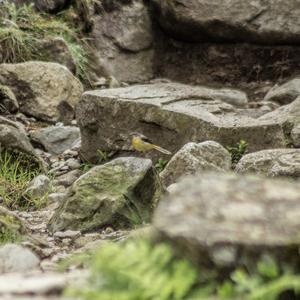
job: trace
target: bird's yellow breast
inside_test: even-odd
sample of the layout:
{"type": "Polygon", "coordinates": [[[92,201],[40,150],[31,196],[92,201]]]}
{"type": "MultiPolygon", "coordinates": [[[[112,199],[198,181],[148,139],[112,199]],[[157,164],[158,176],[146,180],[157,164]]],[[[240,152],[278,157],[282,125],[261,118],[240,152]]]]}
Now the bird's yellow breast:
{"type": "Polygon", "coordinates": [[[153,149],[153,145],[149,143],[145,142],[139,137],[133,137],[132,141],[132,145],[135,150],[143,152],[144,151],[150,150],[153,149]]]}

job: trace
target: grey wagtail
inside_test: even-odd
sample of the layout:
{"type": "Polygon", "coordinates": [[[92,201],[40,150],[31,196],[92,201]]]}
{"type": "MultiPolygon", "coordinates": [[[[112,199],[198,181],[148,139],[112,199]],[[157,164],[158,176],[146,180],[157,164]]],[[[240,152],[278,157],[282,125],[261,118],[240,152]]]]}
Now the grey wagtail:
{"type": "Polygon", "coordinates": [[[143,135],[139,133],[133,133],[131,134],[132,138],[132,147],[136,150],[140,152],[144,152],[152,150],[156,150],[160,152],[165,154],[169,155],[173,154],[171,152],[159,146],[152,143],[148,138],[143,135]]]}

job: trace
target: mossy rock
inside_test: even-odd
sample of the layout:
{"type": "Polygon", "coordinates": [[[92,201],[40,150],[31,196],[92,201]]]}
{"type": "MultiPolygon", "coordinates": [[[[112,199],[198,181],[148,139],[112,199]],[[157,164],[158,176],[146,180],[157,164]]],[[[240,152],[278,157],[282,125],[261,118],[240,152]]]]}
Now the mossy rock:
{"type": "Polygon", "coordinates": [[[163,191],[158,175],[152,165],[152,160],[130,157],[116,159],[103,165],[94,167],[88,172],[77,180],[71,188],[67,196],[50,221],[49,228],[52,232],[69,229],[85,231],[89,231],[95,229],[108,225],[118,228],[124,228],[133,227],[139,224],[147,223],[150,219],[151,214],[159,199],[163,191]]]}
{"type": "Polygon", "coordinates": [[[25,222],[18,217],[12,212],[5,208],[0,206],[0,244],[10,243],[14,243],[22,240],[30,231],[29,227],[25,224],[25,222]]]}

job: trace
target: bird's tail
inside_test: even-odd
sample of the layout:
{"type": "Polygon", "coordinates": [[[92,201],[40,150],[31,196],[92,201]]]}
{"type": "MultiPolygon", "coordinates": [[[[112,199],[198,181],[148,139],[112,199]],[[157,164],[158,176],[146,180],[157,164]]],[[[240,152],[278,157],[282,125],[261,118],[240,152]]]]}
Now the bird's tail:
{"type": "Polygon", "coordinates": [[[165,154],[169,155],[173,154],[171,152],[159,146],[155,145],[153,145],[153,149],[154,149],[160,152],[165,154]]]}

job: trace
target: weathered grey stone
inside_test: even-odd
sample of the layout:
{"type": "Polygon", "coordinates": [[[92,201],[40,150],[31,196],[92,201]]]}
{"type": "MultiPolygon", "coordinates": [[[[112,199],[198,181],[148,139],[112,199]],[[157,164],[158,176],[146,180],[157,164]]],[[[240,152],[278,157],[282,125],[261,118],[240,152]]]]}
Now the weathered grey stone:
{"type": "Polygon", "coordinates": [[[78,101],[83,91],[82,85],[78,79],[74,77],[70,71],[64,66],[54,63],[33,61],[17,64],[0,64],[0,84],[9,86],[14,93],[19,103],[20,111],[28,115],[33,116],[39,119],[47,121],[54,122],[61,120],[65,122],[70,122],[74,117],[74,106],[78,101]]]}
{"type": "Polygon", "coordinates": [[[48,195],[48,199],[47,200],[49,204],[57,203],[61,203],[66,196],[66,193],[56,192],[54,193],[52,193],[48,195]]]}
{"type": "MultiPolygon", "coordinates": [[[[80,272],[68,272],[64,273],[44,272],[40,272],[32,274],[5,274],[0,276],[0,293],[1,297],[5,299],[8,294],[12,297],[7,299],[16,300],[29,300],[33,299],[40,300],[45,300],[49,299],[49,295],[58,294],[64,290],[67,285],[73,284],[79,286],[77,285],[83,282],[88,276],[87,272],[80,270],[80,272]],[[19,295],[31,295],[27,298],[18,298],[19,295]]],[[[50,299],[56,299],[51,297],[50,297],[50,299]]]]}
{"type": "Polygon", "coordinates": [[[292,142],[295,147],[300,147],[300,123],[298,123],[298,124],[294,126],[291,132],[291,138],[292,142]]]}
{"type": "Polygon", "coordinates": [[[189,41],[236,41],[249,42],[265,44],[300,44],[300,22],[298,17],[300,10],[297,0],[291,0],[287,2],[283,0],[279,0],[275,3],[271,1],[257,0],[251,1],[229,0],[225,0],[221,2],[217,0],[172,0],[168,1],[162,0],[152,0],[156,7],[158,12],[157,16],[161,25],[165,31],[178,39],[189,41]]]}
{"type": "Polygon", "coordinates": [[[0,116],[0,143],[1,147],[9,149],[16,149],[24,152],[30,154],[35,154],[35,152],[29,140],[23,127],[21,126],[17,123],[5,118],[0,116]]]}
{"type": "Polygon", "coordinates": [[[33,179],[29,184],[25,192],[25,194],[33,198],[39,198],[45,196],[48,191],[49,193],[50,183],[51,182],[50,179],[45,175],[39,175],[33,179]]]}
{"type": "Polygon", "coordinates": [[[252,173],[263,174],[269,176],[283,176],[300,177],[300,149],[271,149],[269,150],[264,150],[257,152],[251,153],[244,156],[242,158],[237,165],[235,170],[239,173],[252,173]]]}
{"type": "MultiPolygon", "coordinates": [[[[285,146],[291,144],[297,146],[300,142],[300,141],[295,133],[297,132],[297,128],[300,124],[300,95],[294,101],[275,110],[260,117],[259,120],[265,122],[270,122],[280,124],[284,130],[286,142],[285,140],[285,146]],[[292,135],[293,128],[295,129],[292,135]]],[[[279,148],[281,147],[276,147],[279,148]]]]}
{"type": "Polygon", "coordinates": [[[0,83],[0,111],[3,112],[9,112],[13,113],[16,112],[19,108],[19,106],[16,98],[14,94],[8,86],[2,85],[0,83]]]}
{"type": "Polygon", "coordinates": [[[32,157],[36,162],[40,164],[41,168],[45,170],[45,163],[41,158],[35,151],[31,144],[24,128],[17,123],[5,118],[0,116],[0,148],[10,150],[17,150],[26,154],[32,157]]]}
{"type": "Polygon", "coordinates": [[[75,74],[76,70],[76,65],[73,58],[69,48],[66,42],[63,38],[56,37],[38,41],[36,47],[37,47],[36,51],[47,57],[47,61],[54,62],[58,63],[65,66],[74,74],[75,74]]]}
{"type": "Polygon", "coordinates": [[[17,272],[27,272],[38,267],[39,263],[38,257],[30,250],[19,245],[13,244],[6,244],[0,248],[0,273],[17,272]]]}
{"type": "Polygon", "coordinates": [[[291,80],[280,86],[276,85],[268,92],[264,99],[266,101],[273,101],[278,103],[282,105],[291,103],[293,101],[299,96],[300,96],[300,78],[296,78],[292,80],[291,80]]]}
{"type": "Polygon", "coordinates": [[[79,128],[72,126],[52,126],[50,127],[42,128],[35,131],[31,132],[31,137],[34,141],[39,143],[49,152],[55,154],[60,154],[76,145],[80,139],[80,133],[79,128]]]}
{"type": "MultiPolygon", "coordinates": [[[[106,69],[109,74],[114,76],[118,81],[135,82],[143,82],[149,80],[154,76],[153,71],[153,60],[154,56],[152,26],[148,10],[143,1],[141,0],[126,1],[122,3],[119,1],[112,0],[110,4],[103,3],[104,12],[95,16],[92,35],[94,39],[97,53],[106,69]]],[[[104,74],[98,74],[103,76],[104,74]]]]}
{"type": "Polygon", "coordinates": [[[153,208],[156,204],[162,192],[162,187],[150,160],[130,157],[116,159],[103,165],[94,167],[89,171],[78,179],[69,190],[67,197],[56,211],[49,223],[49,228],[52,232],[61,231],[69,229],[74,230],[87,231],[100,228],[106,225],[112,225],[116,227],[132,226],[134,222],[140,223],[149,221],[150,216],[153,208]]]}
{"type": "Polygon", "coordinates": [[[68,230],[66,231],[61,231],[55,232],[53,236],[56,238],[62,239],[66,238],[75,239],[80,237],[81,236],[81,232],[80,231],[76,231],[68,230]]]}
{"type": "Polygon", "coordinates": [[[67,166],[72,170],[74,170],[80,168],[81,165],[79,160],[77,159],[71,158],[66,161],[66,166],[67,166]]]}
{"type": "MultiPolygon", "coordinates": [[[[219,90],[190,86],[174,83],[161,84],[140,85],[123,88],[94,91],[84,93],[82,98],[77,107],[76,116],[81,130],[82,140],[81,156],[87,160],[98,160],[97,151],[132,151],[130,133],[137,132],[144,134],[155,143],[169,150],[174,153],[188,142],[200,142],[210,140],[214,140],[225,146],[236,145],[242,138],[249,143],[249,151],[260,150],[265,148],[282,147],[286,144],[282,127],[272,120],[268,122],[260,122],[251,118],[234,115],[234,107],[222,101],[229,101],[236,98],[237,92],[230,93],[229,90],[219,90]]],[[[148,157],[157,159],[161,154],[151,152],[148,157]]],[[[240,93],[242,99],[244,94],[240,93]]]]}
{"type": "Polygon", "coordinates": [[[202,266],[228,267],[251,262],[255,263],[262,255],[269,254],[282,263],[293,263],[298,257],[300,221],[300,187],[298,183],[282,179],[272,179],[255,176],[218,173],[208,173],[188,178],[177,184],[176,188],[165,200],[161,202],[154,216],[154,225],[163,239],[171,241],[173,245],[196,263],[202,266]]]}
{"type": "Polygon", "coordinates": [[[208,141],[201,143],[189,143],[184,146],[174,155],[160,175],[163,183],[167,186],[176,182],[177,182],[180,177],[185,175],[189,175],[209,170],[216,171],[229,171],[231,166],[231,156],[229,152],[223,147],[219,144],[213,141],[208,141]]]}
{"type": "Polygon", "coordinates": [[[83,173],[83,171],[76,169],[77,170],[73,170],[67,173],[57,177],[54,181],[53,183],[56,185],[62,185],[66,187],[68,187],[72,185],[83,173]]]}

